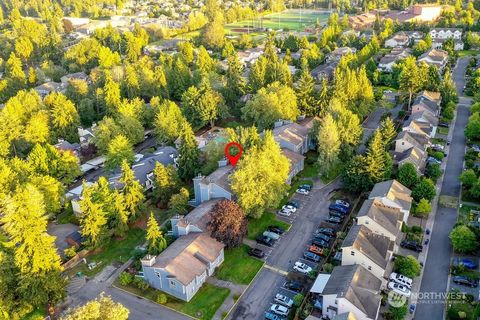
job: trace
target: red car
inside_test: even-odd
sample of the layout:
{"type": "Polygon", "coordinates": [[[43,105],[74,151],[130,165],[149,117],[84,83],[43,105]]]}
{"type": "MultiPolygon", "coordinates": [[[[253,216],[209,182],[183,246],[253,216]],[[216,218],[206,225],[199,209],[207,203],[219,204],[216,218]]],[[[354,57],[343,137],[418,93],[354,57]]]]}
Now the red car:
{"type": "Polygon", "coordinates": [[[323,255],[323,249],[314,245],[310,245],[308,251],[309,251],[318,255],[323,255]]]}

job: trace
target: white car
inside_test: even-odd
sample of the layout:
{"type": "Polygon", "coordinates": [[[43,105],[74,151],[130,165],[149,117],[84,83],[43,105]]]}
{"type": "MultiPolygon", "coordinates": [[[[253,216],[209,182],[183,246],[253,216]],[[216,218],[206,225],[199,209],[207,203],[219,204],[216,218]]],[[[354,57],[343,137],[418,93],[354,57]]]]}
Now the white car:
{"type": "Polygon", "coordinates": [[[273,232],[265,231],[264,233],[263,231],[263,236],[266,237],[268,237],[274,240],[278,240],[280,237],[281,236],[273,232]]]}
{"type": "Polygon", "coordinates": [[[284,209],[280,210],[277,213],[280,215],[289,217],[287,216],[290,216],[292,213],[292,211],[288,210],[282,210],[284,209]]]}
{"type": "Polygon", "coordinates": [[[288,297],[281,294],[276,294],[274,301],[288,308],[291,308],[293,304],[293,300],[288,297]]]}
{"type": "Polygon", "coordinates": [[[444,150],[444,146],[440,144],[433,144],[432,147],[434,149],[442,150],[442,151],[444,150]]]}
{"type": "Polygon", "coordinates": [[[296,190],[296,194],[297,193],[305,195],[308,195],[309,193],[309,191],[305,189],[300,188],[296,190]]]}
{"type": "Polygon", "coordinates": [[[336,199],[335,204],[343,206],[346,208],[349,208],[350,206],[351,205],[347,202],[343,200],[337,200],[336,199]]]}
{"type": "Polygon", "coordinates": [[[274,313],[281,316],[287,316],[289,312],[289,310],[287,307],[277,304],[273,304],[270,309],[273,313],[274,313]]]}
{"type": "Polygon", "coordinates": [[[389,278],[391,281],[395,281],[395,282],[406,286],[409,288],[411,288],[413,281],[412,279],[398,273],[394,273],[396,272],[392,273],[391,274],[389,278]]]}
{"type": "Polygon", "coordinates": [[[410,297],[411,293],[410,289],[406,286],[395,282],[394,281],[390,281],[388,285],[388,288],[394,292],[398,294],[403,295],[407,297],[410,297]]]}
{"type": "Polygon", "coordinates": [[[296,212],[297,208],[293,207],[295,206],[289,205],[284,205],[282,208],[282,210],[288,210],[293,212],[294,213],[296,212]]]}
{"type": "Polygon", "coordinates": [[[299,261],[296,261],[294,267],[292,268],[296,271],[301,273],[306,274],[312,271],[313,269],[309,266],[299,261]]]}

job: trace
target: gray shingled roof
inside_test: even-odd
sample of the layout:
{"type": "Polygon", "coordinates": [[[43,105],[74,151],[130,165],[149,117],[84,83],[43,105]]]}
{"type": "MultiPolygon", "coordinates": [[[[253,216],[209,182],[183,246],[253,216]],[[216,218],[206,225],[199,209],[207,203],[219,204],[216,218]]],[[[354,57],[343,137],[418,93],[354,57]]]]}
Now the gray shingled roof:
{"type": "Polygon", "coordinates": [[[397,136],[395,140],[403,139],[409,142],[420,149],[424,150],[426,145],[429,143],[429,140],[423,135],[410,132],[406,131],[401,131],[397,136]]]}
{"type": "Polygon", "coordinates": [[[351,228],[342,244],[342,248],[347,247],[352,247],[361,252],[377,265],[385,269],[388,263],[387,259],[389,250],[393,249],[393,242],[388,237],[373,233],[373,232],[363,225],[356,225],[351,228]]]}
{"type": "Polygon", "coordinates": [[[402,209],[406,210],[410,210],[412,202],[410,195],[412,191],[397,181],[392,179],[392,180],[385,181],[375,184],[369,196],[370,199],[375,198],[381,198],[385,197],[394,202],[398,204],[402,209]]]}
{"type": "Polygon", "coordinates": [[[232,192],[229,177],[230,179],[230,174],[233,173],[234,167],[230,166],[232,165],[228,165],[226,166],[220,167],[208,176],[203,178],[201,182],[202,183],[207,185],[211,183],[213,183],[221,187],[225,190],[231,193],[232,192]]]}
{"type": "Polygon", "coordinates": [[[386,206],[380,201],[376,199],[367,199],[363,204],[358,213],[357,217],[367,216],[371,219],[396,236],[400,233],[400,229],[397,226],[398,222],[403,221],[404,214],[399,210],[401,209],[386,206]]]}
{"type": "Polygon", "coordinates": [[[335,267],[322,293],[324,295],[337,295],[337,298],[345,298],[370,318],[374,319],[376,317],[381,299],[380,293],[381,280],[376,277],[360,265],[350,265],[346,266],[339,266],[335,267]]]}

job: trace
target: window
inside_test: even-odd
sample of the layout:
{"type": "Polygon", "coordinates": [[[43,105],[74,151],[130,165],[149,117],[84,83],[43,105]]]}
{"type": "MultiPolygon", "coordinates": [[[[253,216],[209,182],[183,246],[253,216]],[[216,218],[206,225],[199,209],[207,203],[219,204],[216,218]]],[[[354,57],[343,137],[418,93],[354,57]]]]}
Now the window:
{"type": "Polygon", "coordinates": [[[351,251],[351,255],[354,256],[355,254],[355,252],[353,251],[351,251]]]}
{"type": "Polygon", "coordinates": [[[371,271],[372,269],[372,267],[370,266],[368,266],[368,270],[371,271]]]}
{"type": "Polygon", "coordinates": [[[369,221],[367,220],[366,219],[365,224],[369,224],[369,221]]]}
{"type": "Polygon", "coordinates": [[[174,288],[175,290],[176,286],[176,282],[174,280],[170,280],[169,283],[170,288],[174,288]]]}
{"type": "Polygon", "coordinates": [[[155,270],[155,275],[159,278],[161,278],[160,272],[156,271],[155,270]]]}

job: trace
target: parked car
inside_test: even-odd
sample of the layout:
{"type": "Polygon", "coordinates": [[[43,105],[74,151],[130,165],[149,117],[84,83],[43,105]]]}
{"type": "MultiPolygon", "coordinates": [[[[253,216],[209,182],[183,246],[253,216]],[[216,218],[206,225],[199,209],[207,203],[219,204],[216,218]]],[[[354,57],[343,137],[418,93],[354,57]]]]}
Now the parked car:
{"type": "Polygon", "coordinates": [[[329,214],[330,216],[337,217],[343,220],[343,219],[345,215],[343,213],[335,211],[330,211],[329,214]]]}
{"type": "Polygon", "coordinates": [[[444,122],[439,122],[438,125],[440,127],[449,128],[450,126],[448,123],[444,122]]]}
{"type": "Polygon", "coordinates": [[[388,283],[388,288],[394,292],[398,294],[410,297],[411,293],[411,290],[406,286],[392,281],[388,283]]]}
{"type": "Polygon", "coordinates": [[[313,238],[311,242],[311,244],[321,248],[328,248],[329,246],[329,242],[324,241],[324,240],[313,238]]]}
{"type": "Polygon", "coordinates": [[[303,287],[302,284],[296,281],[288,281],[284,283],[284,287],[287,289],[297,292],[301,292],[303,291],[303,287]]]}
{"type": "Polygon", "coordinates": [[[391,272],[389,279],[398,283],[406,286],[409,288],[411,288],[413,281],[412,279],[398,273],[393,272],[392,274],[391,272]]]}
{"type": "Polygon", "coordinates": [[[272,238],[263,236],[264,235],[260,235],[256,237],[256,242],[270,247],[273,246],[274,242],[275,242],[272,238]]]}
{"type": "Polygon", "coordinates": [[[288,201],[286,205],[289,205],[294,207],[298,209],[300,206],[300,202],[295,200],[291,200],[289,201],[288,201]]]}
{"type": "Polygon", "coordinates": [[[282,228],[278,226],[272,225],[267,227],[267,230],[281,235],[282,234],[286,231],[282,228]]]}
{"type": "Polygon", "coordinates": [[[329,210],[331,211],[335,211],[345,214],[349,213],[348,212],[348,208],[345,207],[341,205],[337,204],[332,204],[329,206],[329,210]]]}
{"type": "Polygon", "coordinates": [[[473,287],[477,287],[478,285],[478,281],[474,279],[470,278],[466,276],[454,276],[452,280],[453,280],[453,282],[457,284],[462,285],[473,287]]]}
{"type": "Polygon", "coordinates": [[[319,234],[315,234],[314,237],[315,239],[319,239],[323,240],[327,242],[331,241],[332,237],[329,236],[321,233],[319,234]]]}
{"type": "Polygon", "coordinates": [[[309,260],[315,262],[319,262],[321,258],[320,257],[320,256],[314,253],[309,251],[305,251],[303,254],[303,257],[307,260],[309,260]]]}
{"type": "Polygon", "coordinates": [[[293,300],[286,296],[281,294],[277,293],[274,299],[275,302],[284,306],[288,308],[291,308],[293,304],[293,300]]]}
{"type": "Polygon", "coordinates": [[[284,318],[277,315],[271,312],[265,312],[265,319],[270,320],[283,320],[284,318]]]}
{"type": "Polygon", "coordinates": [[[289,205],[284,205],[283,207],[282,205],[282,210],[289,210],[295,213],[297,210],[297,208],[293,206],[289,205]]]}
{"type": "Polygon", "coordinates": [[[277,213],[280,215],[289,217],[287,216],[290,216],[292,213],[292,211],[288,210],[282,210],[284,209],[280,210],[277,213]]]}
{"type": "Polygon", "coordinates": [[[311,191],[312,187],[311,185],[307,184],[302,184],[304,185],[300,185],[299,188],[304,189],[310,191],[311,191]]]}
{"type": "Polygon", "coordinates": [[[480,146],[476,145],[472,145],[471,149],[472,148],[475,152],[480,152],[480,146]]]}
{"type": "Polygon", "coordinates": [[[274,240],[278,240],[280,236],[279,234],[272,232],[268,231],[264,231],[263,234],[263,236],[271,238],[274,240]]]}
{"type": "Polygon", "coordinates": [[[465,258],[455,258],[453,261],[453,266],[462,266],[466,268],[467,269],[473,270],[477,269],[478,265],[478,264],[471,259],[465,258]]]}
{"type": "Polygon", "coordinates": [[[287,307],[277,304],[273,304],[270,309],[270,311],[281,316],[287,316],[289,312],[289,310],[287,307]]]}
{"type": "Polygon", "coordinates": [[[408,249],[413,250],[417,252],[421,252],[423,250],[423,246],[419,244],[415,241],[413,241],[403,240],[400,244],[401,247],[408,249]]]}
{"type": "Polygon", "coordinates": [[[443,145],[439,144],[434,144],[430,147],[434,150],[443,151],[445,147],[443,145]]]}
{"type": "Polygon", "coordinates": [[[439,164],[439,166],[442,162],[433,157],[428,157],[427,160],[428,163],[432,163],[439,164]]]}
{"type": "Polygon", "coordinates": [[[350,204],[346,201],[342,200],[338,199],[340,200],[336,200],[335,203],[335,204],[343,206],[347,208],[350,208],[350,204]]]}
{"type": "Polygon", "coordinates": [[[295,262],[295,263],[293,267],[293,271],[294,270],[303,274],[306,274],[312,271],[313,269],[309,266],[304,263],[303,263],[299,261],[295,262]]]}
{"type": "Polygon", "coordinates": [[[256,248],[252,248],[250,249],[249,249],[248,253],[251,257],[252,256],[259,258],[263,258],[265,255],[265,253],[260,249],[256,248]]]}
{"type": "Polygon", "coordinates": [[[332,228],[319,227],[315,232],[315,234],[325,234],[331,237],[334,237],[336,235],[336,231],[332,228]]]}
{"type": "Polygon", "coordinates": [[[330,216],[328,219],[326,219],[327,222],[335,224],[341,224],[343,220],[337,217],[330,216]]]}
{"type": "Polygon", "coordinates": [[[296,191],[296,193],[303,194],[303,195],[307,195],[309,194],[309,190],[301,188],[298,188],[296,191]]]}
{"type": "Polygon", "coordinates": [[[308,251],[320,256],[322,256],[324,252],[323,253],[323,248],[313,245],[311,245],[310,247],[309,245],[308,251]]]}

